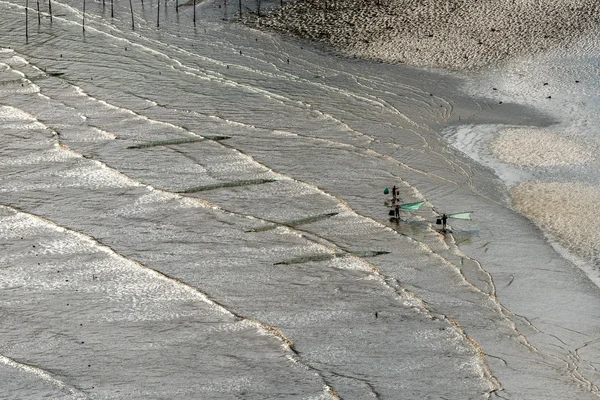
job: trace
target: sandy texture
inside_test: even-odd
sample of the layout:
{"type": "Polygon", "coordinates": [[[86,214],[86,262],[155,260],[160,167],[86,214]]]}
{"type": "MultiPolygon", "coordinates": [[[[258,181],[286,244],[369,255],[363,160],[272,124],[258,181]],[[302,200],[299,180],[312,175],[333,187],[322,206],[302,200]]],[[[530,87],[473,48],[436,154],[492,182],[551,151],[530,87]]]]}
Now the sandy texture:
{"type": "Polygon", "coordinates": [[[473,69],[525,54],[536,54],[557,46],[568,46],[574,38],[597,29],[600,25],[600,3],[596,0],[479,0],[350,0],[344,1],[312,0],[291,3],[261,18],[260,23],[262,27],[329,44],[345,55],[396,63],[455,69],[473,69]]]}
{"type": "Polygon", "coordinates": [[[516,209],[531,218],[540,225],[548,229],[573,249],[595,260],[599,257],[597,245],[600,241],[600,234],[596,227],[600,224],[600,216],[594,211],[597,207],[597,200],[600,196],[600,190],[596,187],[590,186],[580,183],[534,182],[527,182],[516,187],[511,191],[516,209]],[[582,222],[578,225],[573,225],[573,220],[582,222]]]}
{"type": "Polygon", "coordinates": [[[585,145],[578,143],[572,139],[560,136],[552,132],[533,128],[510,128],[503,131],[490,145],[490,150],[503,161],[522,167],[547,167],[567,165],[579,165],[589,163],[595,159],[593,152],[585,147],[585,145]]]}

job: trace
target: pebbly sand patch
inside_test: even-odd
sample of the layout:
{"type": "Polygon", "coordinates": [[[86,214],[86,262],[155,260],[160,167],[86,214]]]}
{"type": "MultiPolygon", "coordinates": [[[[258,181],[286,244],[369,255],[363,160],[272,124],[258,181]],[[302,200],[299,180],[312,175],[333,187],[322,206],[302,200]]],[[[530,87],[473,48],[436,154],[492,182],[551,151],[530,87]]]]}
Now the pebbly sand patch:
{"type": "Polygon", "coordinates": [[[549,167],[571,165],[582,165],[592,161],[596,158],[591,150],[573,140],[543,129],[529,127],[525,128],[510,128],[503,130],[497,138],[490,143],[490,150],[503,161],[521,167],[549,167]]]}
{"type": "Polygon", "coordinates": [[[600,224],[600,215],[597,211],[597,200],[600,196],[600,188],[586,185],[582,183],[536,182],[526,182],[516,187],[511,190],[515,209],[533,220],[539,225],[547,229],[560,239],[562,243],[568,244],[575,250],[581,254],[585,254],[596,260],[599,256],[596,244],[600,242],[600,232],[597,228],[600,224]]]}
{"type": "Polygon", "coordinates": [[[269,29],[328,44],[344,55],[394,63],[454,69],[474,69],[524,55],[540,54],[551,48],[568,46],[581,35],[597,30],[600,25],[600,3],[596,0],[479,0],[311,0],[291,3],[258,18],[254,16],[245,18],[247,23],[260,25],[264,29],[269,29]]]}

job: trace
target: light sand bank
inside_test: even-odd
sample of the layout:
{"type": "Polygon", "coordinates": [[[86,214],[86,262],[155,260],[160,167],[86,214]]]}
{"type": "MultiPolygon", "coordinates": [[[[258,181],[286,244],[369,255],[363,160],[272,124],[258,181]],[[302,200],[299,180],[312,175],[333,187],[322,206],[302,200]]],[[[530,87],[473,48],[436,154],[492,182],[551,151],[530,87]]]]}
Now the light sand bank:
{"type": "MultiPolygon", "coordinates": [[[[600,2],[593,0],[478,0],[350,0],[346,1],[314,0],[290,3],[260,19],[261,27],[329,44],[344,55],[395,63],[406,63],[412,65],[458,69],[473,69],[526,54],[536,54],[557,46],[568,46],[575,39],[581,35],[597,29],[600,25],[600,2]]],[[[247,22],[257,23],[252,16],[247,22]]]]}

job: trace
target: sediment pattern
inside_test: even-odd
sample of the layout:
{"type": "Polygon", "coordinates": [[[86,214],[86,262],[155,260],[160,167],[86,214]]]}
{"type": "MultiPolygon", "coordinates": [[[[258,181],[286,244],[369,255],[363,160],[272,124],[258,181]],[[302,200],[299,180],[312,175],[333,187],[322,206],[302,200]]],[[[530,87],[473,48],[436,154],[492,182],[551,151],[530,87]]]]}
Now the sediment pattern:
{"type": "Polygon", "coordinates": [[[600,4],[594,0],[519,0],[515,1],[493,0],[352,0],[345,1],[329,0],[311,0],[291,3],[260,18],[248,18],[249,22],[270,29],[325,43],[349,57],[358,57],[387,62],[455,69],[470,69],[498,63],[511,58],[544,52],[555,46],[567,46],[579,37],[597,31],[600,23],[600,4]]]}

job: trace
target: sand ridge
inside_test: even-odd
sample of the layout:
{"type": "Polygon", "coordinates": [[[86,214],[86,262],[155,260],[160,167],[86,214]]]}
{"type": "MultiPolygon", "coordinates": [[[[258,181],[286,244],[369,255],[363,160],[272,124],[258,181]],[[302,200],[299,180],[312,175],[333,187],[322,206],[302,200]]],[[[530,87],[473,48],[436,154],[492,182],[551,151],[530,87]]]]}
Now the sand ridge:
{"type": "Polygon", "coordinates": [[[246,14],[244,22],[259,25],[263,28],[329,44],[343,55],[393,63],[405,63],[410,65],[451,69],[475,69],[526,54],[537,54],[558,46],[567,46],[579,36],[600,30],[600,3],[596,0],[343,0],[309,0],[290,3],[260,16],[246,14]]]}

